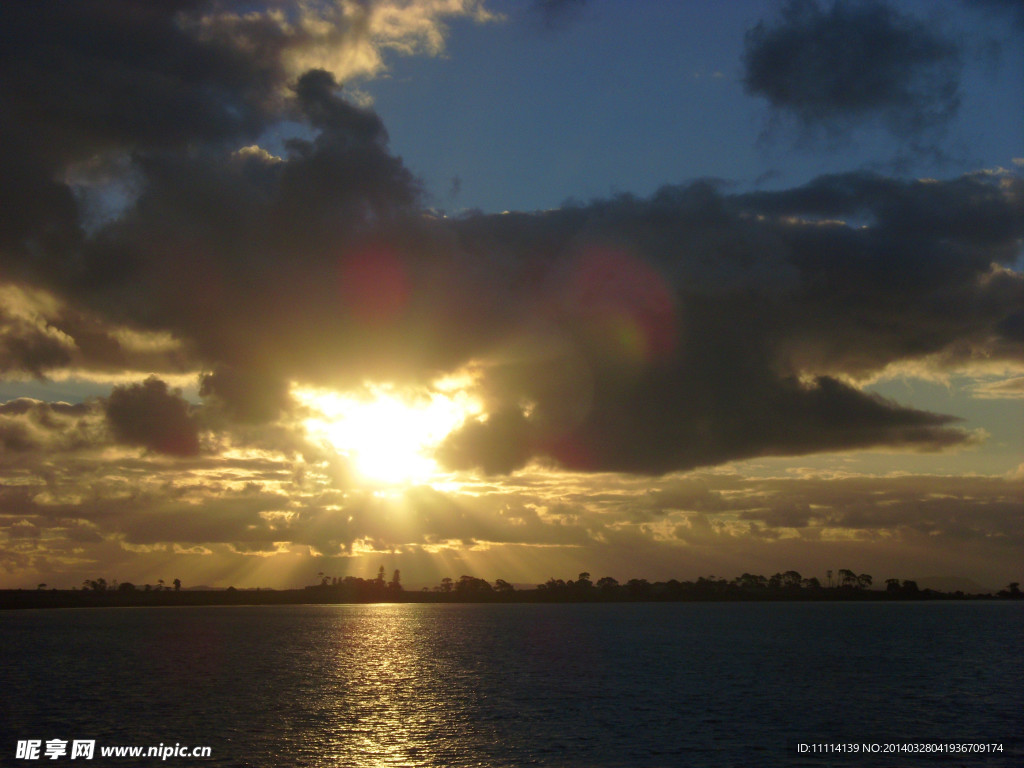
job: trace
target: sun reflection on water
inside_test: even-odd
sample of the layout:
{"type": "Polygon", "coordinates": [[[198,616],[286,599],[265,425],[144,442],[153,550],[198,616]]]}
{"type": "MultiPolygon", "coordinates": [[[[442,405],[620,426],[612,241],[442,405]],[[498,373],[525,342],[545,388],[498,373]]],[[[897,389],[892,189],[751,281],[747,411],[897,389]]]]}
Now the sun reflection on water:
{"type": "Polygon", "coordinates": [[[459,672],[447,669],[443,654],[424,655],[424,649],[438,645],[426,635],[437,634],[437,622],[424,623],[421,606],[404,604],[346,607],[344,619],[338,621],[339,634],[323,641],[334,644],[334,653],[325,655],[336,666],[324,672],[332,678],[315,685],[321,700],[314,705],[322,719],[322,728],[310,737],[318,738],[325,765],[350,766],[438,766],[450,763],[452,756],[458,753],[460,737],[464,739],[467,716],[452,681],[459,672]],[[352,611],[359,617],[354,623],[352,611]]]}

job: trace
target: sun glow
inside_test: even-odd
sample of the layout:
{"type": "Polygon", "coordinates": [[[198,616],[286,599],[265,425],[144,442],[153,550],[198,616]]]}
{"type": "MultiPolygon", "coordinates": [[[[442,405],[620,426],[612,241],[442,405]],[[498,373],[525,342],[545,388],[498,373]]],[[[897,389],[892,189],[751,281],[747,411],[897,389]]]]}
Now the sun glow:
{"type": "Polygon", "coordinates": [[[445,438],[465,421],[481,412],[481,405],[461,386],[464,382],[447,378],[433,388],[415,391],[403,390],[387,385],[367,384],[360,393],[340,393],[326,390],[298,389],[292,393],[312,414],[304,423],[310,434],[324,441],[349,460],[356,475],[363,481],[372,485],[394,485],[427,483],[442,474],[431,453],[445,438]]]}

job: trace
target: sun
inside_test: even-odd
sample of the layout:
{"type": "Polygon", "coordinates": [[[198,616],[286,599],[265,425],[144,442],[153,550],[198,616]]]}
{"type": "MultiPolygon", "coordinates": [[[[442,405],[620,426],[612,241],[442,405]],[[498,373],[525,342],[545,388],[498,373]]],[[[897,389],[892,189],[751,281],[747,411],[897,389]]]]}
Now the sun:
{"type": "Polygon", "coordinates": [[[402,485],[427,483],[442,473],[431,453],[449,434],[464,422],[480,413],[480,405],[464,387],[467,382],[459,379],[448,379],[435,383],[434,387],[412,390],[381,384],[366,384],[357,394],[305,388],[293,390],[293,394],[312,414],[304,423],[310,435],[320,439],[347,458],[359,479],[370,485],[402,485]]]}

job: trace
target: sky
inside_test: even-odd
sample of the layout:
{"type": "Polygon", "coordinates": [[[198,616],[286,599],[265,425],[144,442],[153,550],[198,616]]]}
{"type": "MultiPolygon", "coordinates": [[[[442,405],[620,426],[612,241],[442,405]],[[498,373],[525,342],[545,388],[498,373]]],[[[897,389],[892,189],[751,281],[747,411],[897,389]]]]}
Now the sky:
{"type": "Polygon", "coordinates": [[[0,588],[73,587],[89,581],[284,588],[398,569],[408,589],[466,575],[527,585],[580,574],[658,580],[795,571],[822,579],[842,567],[883,580],[953,577],[996,589],[1024,575],[1024,5],[1010,0],[653,2],[460,0],[76,2],[0,4],[0,588]]]}

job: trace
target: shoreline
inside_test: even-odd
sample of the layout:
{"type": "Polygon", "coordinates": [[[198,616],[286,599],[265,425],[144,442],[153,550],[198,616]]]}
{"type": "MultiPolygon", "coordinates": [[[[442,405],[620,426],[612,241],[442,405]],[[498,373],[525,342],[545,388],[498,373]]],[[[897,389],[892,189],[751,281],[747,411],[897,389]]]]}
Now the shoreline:
{"type": "Polygon", "coordinates": [[[908,602],[962,600],[1002,601],[1014,598],[990,593],[980,594],[950,593],[924,589],[915,595],[895,594],[881,590],[855,590],[825,589],[807,594],[764,594],[750,593],[659,595],[547,595],[544,590],[519,590],[507,593],[467,595],[433,592],[403,592],[374,597],[353,595],[334,588],[311,587],[281,590],[270,589],[126,592],[117,591],[97,592],[86,590],[0,590],[0,610],[112,607],[234,606],[245,605],[321,605],[346,604],[427,603],[477,604],[546,603],[769,602],[908,602]]]}

